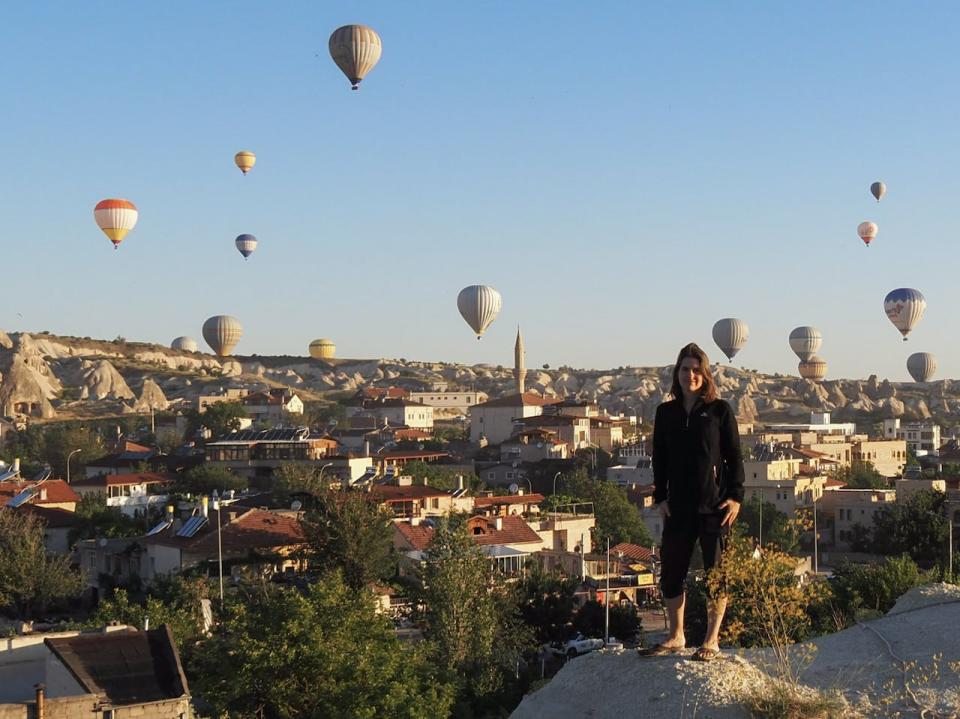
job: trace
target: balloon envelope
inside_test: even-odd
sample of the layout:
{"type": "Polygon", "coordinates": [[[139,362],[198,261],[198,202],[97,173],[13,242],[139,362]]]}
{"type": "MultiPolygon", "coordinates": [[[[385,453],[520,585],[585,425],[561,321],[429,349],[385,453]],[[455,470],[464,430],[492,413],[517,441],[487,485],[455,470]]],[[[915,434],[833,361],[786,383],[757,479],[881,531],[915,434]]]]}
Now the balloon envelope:
{"type": "Polygon", "coordinates": [[[901,333],[906,341],[907,335],[921,319],[926,307],[926,302],[924,296],[918,290],[910,288],[897,288],[886,295],[884,302],[884,310],[889,319],[901,333]]]}
{"type": "Polygon", "coordinates": [[[749,338],[749,328],[744,321],[734,318],[722,318],[713,325],[712,334],[714,341],[727,357],[729,361],[744,347],[749,338]]]}
{"type": "Polygon", "coordinates": [[[907,369],[912,378],[917,382],[927,382],[933,377],[937,369],[937,361],[933,354],[925,352],[919,352],[910,355],[907,360],[907,369]]]}
{"type": "Polygon", "coordinates": [[[886,192],[886,188],[885,184],[881,181],[876,181],[871,184],[870,189],[871,193],[876,199],[879,202],[886,192]]]}
{"type": "Polygon", "coordinates": [[[354,90],[359,89],[359,84],[378,62],[382,53],[382,43],[380,37],[372,28],[362,25],[347,25],[337,29],[331,34],[328,44],[330,54],[333,60],[350,81],[354,90]]]}
{"type": "Polygon", "coordinates": [[[256,162],[256,156],[253,152],[247,151],[241,151],[235,154],[235,163],[245,176],[251,170],[256,162]]]}
{"type": "Polygon", "coordinates": [[[870,221],[866,221],[858,224],[857,232],[864,243],[868,246],[878,233],[878,225],[870,221]]]}
{"type": "Polygon", "coordinates": [[[474,331],[479,339],[495,319],[502,307],[502,299],[500,294],[492,287],[481,285],[472,285],[461,290],[457,299],[457,306],[460,313],[468,324],[474,331]]]}
{"type": "Polygon", "coordinates": [[[138,218],[138,211],[133,203],[124,199],[112,198],[100,201],[94,208],[95,221],[98,226],[117,248],[124,238],[136,225],[138,218]]]}
{"type": "Polygon", "coordinates": [[[826,375],[828,367],[826,361],[814,354],[809,360],[801,361],[798,366],[799,373],[802,378],[811,380],[818,383],[823,380],[826,375]]]}
{"type": "Polygon", "coordinates": [[[186,336],[182,336],[174,339],[171,343],[171,349],[186,352],[198,352],[198,343],[193,339],[186,336]]]}
{"type": "Polygon", "coordinates": [[[789,336],[789,343],[791,348],[801,361],[807,361],[818,352],[822,344],[822,333],[818,329],[811,326],[801,326],[792,330],[789,336]]]}
{"type": "Polygon", "coordinates": [[[231,316],[219,315],[208,318],[203,324],[202,333],[204,339],[217,356],[227,357],[241,338],[243,330],[242,326],[238,320],[231,316]]]}
{"type": "Polygon", "coordinates": [[[332,359],[335,357],[336,345],[330,340],[325,338],[316,339],[309,344],[309,355],[315,359],[325,360],[332,359]]]}
{"type": "Polygon", "coordinates": [[[257,246],[257,241],[256,237],[250,234],[241,234],[236,238],[235,243],[237,249],[242,254],[244,258],[248,258],[255,250],[257,246]]]}

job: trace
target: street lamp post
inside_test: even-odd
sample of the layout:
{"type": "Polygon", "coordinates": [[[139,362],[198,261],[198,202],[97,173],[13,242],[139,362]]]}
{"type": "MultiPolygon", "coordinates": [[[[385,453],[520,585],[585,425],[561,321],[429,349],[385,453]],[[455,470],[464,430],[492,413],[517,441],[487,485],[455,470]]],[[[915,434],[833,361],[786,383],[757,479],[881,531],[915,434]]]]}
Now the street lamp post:
{"type": "Polygon", "coordinates": [[[762,549],[762,513],[764,501],[763,487],[762,486],[760,491],[759,512],[758,539],[759,548],[762,549]]]}
{"type": "Polygon", "coordinates": [[[607,539],[606,562],[606,575],[605,610],[605,647],[609,642],[609,611],[610,589],[610,539],[608,535],[607,539]]]}
{"type": "Polygon", "coordinates": [[[318,483],[321,489],[321,491],[323,487],[322,482],[323,473],[326,468],[333,465],[333,462],[329,462],[321,466],[319,473],[318,479],[318,483]]]}
{"type": "Polygon", "coordinates": [[[556,472],[553,479],[553,489],[552,493],[554,504],[554,517],[555,523],[557,518],[558,510],[556,502],[556,489],[557,479],[561,476],[562,472],[556,472]]]}
{"type": "Polygon", "coordinates": [[[813,513],[814,551],[814,575],[818,575],[818,541],[817,518],[817,512],[816,505],[817,501],[816,492],[814,488],[813,500],[812,505],[813,509],[813,513]]]}
{"type": "Polygon", "coordinates": [[[70,452],[68,455],[66,463],[66,480],[67,484],[70,484],[70,460],[74,454],[82,452],[81,447],[70,452]]]}
{"type": "Polygon", "coordinates": [[[222,553],[221,526],[221,501],[218,499],[213,501],[213,507],[217,513],[217,529],[218,551],[219,586],[220,603],[222,609],[224,602],[224,587],[223,576],[222,553]]]}

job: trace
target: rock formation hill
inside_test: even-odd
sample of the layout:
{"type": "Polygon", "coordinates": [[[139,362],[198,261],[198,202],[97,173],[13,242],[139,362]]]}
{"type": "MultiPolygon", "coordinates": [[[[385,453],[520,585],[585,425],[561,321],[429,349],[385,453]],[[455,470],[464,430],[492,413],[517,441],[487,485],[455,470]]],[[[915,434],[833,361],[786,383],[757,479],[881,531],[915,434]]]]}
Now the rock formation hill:
{"type": "MultiPolygon", "coordinates": [[[[187,400],[223,387],[241,387],[253,390],[285,386],[297,390],[305,399],[338,398],[368,384],[402,386],[414,390],[430,389],[440,383],[456,388],[475,389],[496,397],[513,392],[514,379],[511,367],[386,359],[321,361],[298,356],[265,356],[237,357],[222,361],[213,355],[175,351],[162,346],[124,341],[109,342],[84,338],[0,333],[0,394],[5,414],[12,414],[14,399],[38,416],[109,413],[138,410],[156,401],[136,400],[133,388],[142,388],[148,379],[155,383],[165,401],[187,400]]],[[[805,421],[811,411],[830,411],[835,420],[869,423],[883,418],[936,419],[953,425],[960,416],[960,386],[948,379],[924,384],[890,382],[877,377],[829,380],[819,384],[790,375],[766,374],[721,365],[715,374],[723,396],[730,400],[742,421],[805,421]]],[[[565,367],[528,370],[526,388],[551,396],[570,396],[597,402],[609,412],[636,414],[649,421],[669,389],[670,367],[627,367],[593,370],[565,367]]]]}

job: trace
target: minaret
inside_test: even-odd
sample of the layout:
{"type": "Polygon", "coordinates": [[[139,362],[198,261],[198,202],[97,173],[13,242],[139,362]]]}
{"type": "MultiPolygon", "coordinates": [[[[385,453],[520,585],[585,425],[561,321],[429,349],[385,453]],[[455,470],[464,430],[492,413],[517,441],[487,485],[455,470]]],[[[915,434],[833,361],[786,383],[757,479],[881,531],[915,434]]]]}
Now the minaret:
{"type": "Polygon", "coordinates": [[[525,376],[526,372],[524,355],[525,351],[522,337],[519,326],[515,346],[515,365],[514,372],[516,381],[517,391],[519,394],[523,394],[525,390],[525,376]]]}

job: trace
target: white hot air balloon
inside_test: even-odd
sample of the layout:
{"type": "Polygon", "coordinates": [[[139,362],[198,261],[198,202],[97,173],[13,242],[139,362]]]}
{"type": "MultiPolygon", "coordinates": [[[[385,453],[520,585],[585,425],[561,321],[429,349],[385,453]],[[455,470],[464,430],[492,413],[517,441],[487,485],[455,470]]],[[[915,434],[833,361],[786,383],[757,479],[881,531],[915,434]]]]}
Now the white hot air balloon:
{"type": "Polygon", "coordinates": [[[192,338],[185,336],[181,336],[174,339],[171,343],[171,349],[186,352],[197,352],[199,348],[197,342],[192,338]]]}
{"type": "Polygon", "coordinates": [[[500,293],[492,287],[481,285],[471,285],[461,290],[457,299],[457,306],[460,313],[468,324],[474,331],[479,339],[495,319],[502,308],[502,299],[500,293]]]}
{"type": "Polygon", "coordinates": [[[933,377],[937,369],[937,363],[936,358],[933,354],[926,352],[919,352],[910,355],[907,360],[907,369],[912,378],[917,382],[927,382],[933,377]]]}
{"type": "Polygon", "coordinates": [[[222,358],[228,356],[239,341],[243,332],[242,326],[236,318],[224,315],[209,317],[204,323],[202,329],[203,338],[215,353],[222,358]]]}
{"type": "Polygon", "coordinates": [[[730,361],[744,346],[749,338],[749,327],[744,321],[734,318],[724,318],[717,321],[714,325],[712,331],[713,340],[730,361]]]}
{"type": "Polygon", "coordinates": [[[808,360],[799,362],[798,370],[801,377],[818,383],[822,381],[826,375],[828,367],[826,361],[816,355],[812,355],[808,360]]]}
{"type": "Polygon", "coordinates": [[[871,221],[864,221],[858,225],[857,231],[858,235],[867,247],[869,247],[870,243],[877,236],[879,229],[877,224],[871,221]]]}
{"type": "Polygon", "coordinates": [[[818,329],[811,326],[802,326],[794,329],[790,332],[789,338],[789,342],[791,349],[798,357],[802,361],[807,361],[818,352],[822,344],[822,333],[818,329]]]}
{"type": "Polygon", "coordinates": [[[884,301],[884,310],[890,320],[903,336],[903,340],[907,341],[907,335],[920,320],[926,308],[926,302],[922,293],[915,289],[909,288],[898,288],[888,293],[884,301]]]}

